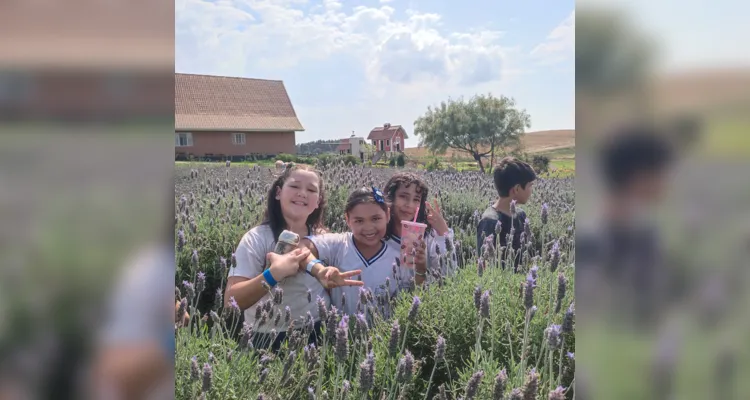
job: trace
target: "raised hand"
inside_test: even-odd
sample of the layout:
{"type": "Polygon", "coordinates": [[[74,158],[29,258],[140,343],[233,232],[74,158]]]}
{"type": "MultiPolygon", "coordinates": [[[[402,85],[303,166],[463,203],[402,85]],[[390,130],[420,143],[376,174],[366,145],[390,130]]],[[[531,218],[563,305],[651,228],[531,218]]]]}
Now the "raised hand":
{"type": "Polygon", "coordinates": [[[447,223],[442,215],[440,207],[438,201],[437,196],[433,201],[434,204],[432,204],[428,201],[425,202],[426,210],[426,217],[428,222],[440,237],[447,233],[449,229],[447,223]]]}
{"type": "Polygon", "coordinates": [[[304,247],[295,249],[292,251],[283,255],[272,252],[267,254],[267,258],[269,262],[271,275],[278,281],[282,280],[299,272],[299,264],[305,260],[310,254],[310,250],[304,247]]]}
{"type": "Polygon", "coordinates": [[[323,267],[318,273],[317,277],[321,284],[327,289],[344,286],[365,286],[362,281],[347,279],[361,274],[362,270],[355,270],[346,272],[342,272],[337,268],[333,266],[323,267]]]}

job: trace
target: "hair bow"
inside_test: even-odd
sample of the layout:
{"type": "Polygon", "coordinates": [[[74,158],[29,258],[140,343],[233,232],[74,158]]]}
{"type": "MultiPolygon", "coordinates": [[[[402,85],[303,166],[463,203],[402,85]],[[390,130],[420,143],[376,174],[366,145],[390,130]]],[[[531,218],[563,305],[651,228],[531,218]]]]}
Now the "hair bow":
{"type": "Polygon", "coordinates": [[[381,191],[373,186],[372,189],[373,196],[378,203],[382,204],[384,203],[384,199],[383,194],[381,191]]]}

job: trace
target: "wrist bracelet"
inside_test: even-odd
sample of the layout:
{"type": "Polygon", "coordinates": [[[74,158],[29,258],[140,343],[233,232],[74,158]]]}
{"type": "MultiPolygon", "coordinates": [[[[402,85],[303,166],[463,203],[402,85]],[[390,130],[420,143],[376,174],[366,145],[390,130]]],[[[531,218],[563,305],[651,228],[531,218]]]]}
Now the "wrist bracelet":
{"type": "Polygon", "coordinates": [[[270,269],[266,269],[263,273],[263,275],[268,284],[272,287],[273,287],[278,283],[271,274],[270,269]]]}
{"type": "Polygon", "coordinates": [[[309,275],[313,276],[312,271],[313,266],[319,263],[323,266],[323,262],[322,261],[318,259],[313,259],[315,260],[311,260],[306,266],[305,269],[306,271],[309,275]]]}

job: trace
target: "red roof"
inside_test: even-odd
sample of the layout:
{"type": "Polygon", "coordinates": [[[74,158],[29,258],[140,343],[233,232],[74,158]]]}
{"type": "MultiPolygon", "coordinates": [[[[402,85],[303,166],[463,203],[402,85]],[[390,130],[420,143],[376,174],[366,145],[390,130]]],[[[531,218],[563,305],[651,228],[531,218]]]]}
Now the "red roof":
{"type": "Polygon", "coordinates": [[[346,139],[342,139],[338,147],[337,146],[337,151],[346,150],[350,149],[351,145],[348,138],[346,139]]]}
{"type": "Polygon", "coordinates": [[[391,139],[400,129],[403,134],[404,139],[408,139],[408,136],[404,130],[401,125],[391,125],[387,128],[381,126],[373,128],[369,134],[367,140],[378,140],[391,139]]]}

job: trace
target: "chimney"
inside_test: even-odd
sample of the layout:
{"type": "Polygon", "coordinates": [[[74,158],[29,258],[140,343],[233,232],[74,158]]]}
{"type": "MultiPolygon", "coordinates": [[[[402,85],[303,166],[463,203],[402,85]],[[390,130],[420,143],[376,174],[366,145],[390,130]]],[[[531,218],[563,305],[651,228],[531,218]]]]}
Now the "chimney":
{"type": "Polygon", "coordinates": [[[389,122],[386,122],[384,125],[384,129],[389,129],[391,125],[389,122]]]}
{"type": "Polygon", "coordinates": [[[351,136],[349,137],[354,138],[355,136],[355,132],[353,129],[351,136]]]}

